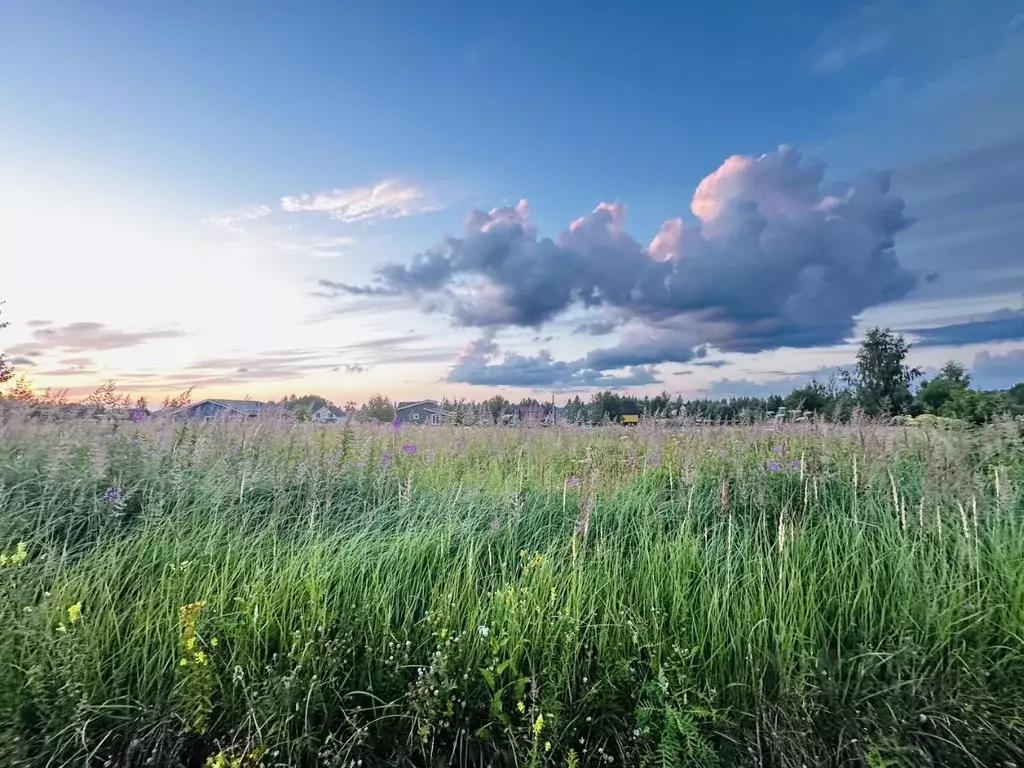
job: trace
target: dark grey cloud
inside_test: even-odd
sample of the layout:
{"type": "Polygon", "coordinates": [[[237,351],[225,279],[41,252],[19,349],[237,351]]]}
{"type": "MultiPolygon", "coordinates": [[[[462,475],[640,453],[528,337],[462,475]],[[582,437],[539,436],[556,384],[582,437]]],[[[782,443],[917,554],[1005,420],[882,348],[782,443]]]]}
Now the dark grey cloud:
{"type": "Polygon", "coordinates": [[[610,334],[620,326],[620,322],[613,319],[599,319],[581,323],[571,332],[574,334],[582,334],[594,336],[600,336],[610,334]]]}
{"type": "Polygon", "coordinates": [[[52,325],[52,321],[44,319],[36,319],[30,320],[25,324],[29,327],[34,328],[46,327],[52,325]]]}
{"type": "Polygon", "coordinates": [[[24,366],[31,367],[37,365],[31,358],[24,356],[14,356],[8,361],[11,365],[18,366],[24,366]]]}
{"type": "MultiPolygon", "coordinates": [[[[590,214],[577,219],[557,239],[539,238],[529,220],[527,204],[470,213],[461,237],[450,237],[404,264],[385,264],[370,287],[330,283],[339,294],[402,295],[417,302],[424,311],[448,314],[455,325],[489,329],[542,326],[574,308],[609,308],[631,329],[645,329],[656,338],[642,356],[621,343],[618,353],[594,349],[590,363],[611,371],[613,365],[645,365],[692,360],[694,347],[707,344],[724,351],[756,352],[785,346],[808,347],[839,343],[853,334],[855,317],[864,309],[908,296],[918,279],[898,263],[894,237],[909,225],[901,198],[892,194],[887,173],[866,173],[850,183],[825,183],[823,163],[803,160],[795,150],[783,148],[759,158],[733,156],[699,185],[690,206],[699,223],[666,222],[648,246],[642,245],[624,230],[625,209],[620,203],[602,203],[590,214]]],[[[583,332],[606,330],[607,326],[580,326],[583,332]]]]}
{"type": "Polygon", "coordinates": [[[1001,355],[983,352],[976,355],[971,369],[973,386],[983,389],[1007,389],[1018,383],[1024,382],[1024,349],[1017,349],[1001,355]]]}
{"type": "Polygon", "coordinates": [[[503,386],[561,390],[595,388],[617,388],[658,383],[656,372],[649,366],[630,366],[623,375],[608,374],[588,366],[585,360],[575,361],[561,361],[554,359],[549,351],[541,351],[536,355],[528,356],[506,351],[501,362],[493,362],[500,352],[497,344],[490,338],[484,337],[467,345],[447,377],[447,382],[489,386],[503,386]]]}
{"type": "Polygon", "coordinates": [[[727,364],[726,361],[720,360],[708,360],[704,361],[697,361],[693,362],[693,365],[705,367],[717,368],[725,366],[727,364]]]}
{"type": "Polygon", "coordinates": [[[917,337],[915,344],[920,347],[939,346],[959,346],[969,344],[1019,340],[1024,340],[1024,310],[1001,309],[969,321],[936,327],[908,329],[908,333],[917,337]]]}
{"type": "Polygon", "coordinates": [[[32,333],[33,343],[18,345],[19,348],[32,348],[42,350],[56,350],[66,352],[79,352],[102,351],[139,346],[153,340],[179,338],[187,335],[182,331],[167,329],[160,329],[135,332],[112,328],[96,322],[78,322],[56,327],[47,326],[38,328],[32,333]]]}

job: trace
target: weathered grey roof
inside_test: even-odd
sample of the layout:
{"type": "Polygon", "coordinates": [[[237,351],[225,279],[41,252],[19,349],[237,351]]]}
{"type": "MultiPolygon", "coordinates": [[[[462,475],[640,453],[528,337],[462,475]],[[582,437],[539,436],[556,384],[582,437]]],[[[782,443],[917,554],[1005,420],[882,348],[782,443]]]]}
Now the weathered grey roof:
{"type": "Polygon", "coordinates": [[[204,402],[211,402],[232,410],[238,411],[247,415],[254,415],[259,413],[264,407],[264,403],[259,401],[245,400],[215,399],[210,398],[191,405],[198,405],[204,402]]]}
{"type": "Polygon", "coordinates": [[[435,409],[439,408],[436,400],[429,400],[411,401],[400,401],[396,407],[396,411],[405,409],[416,406],[423,406],[427,408],[433,407],[435,409]]]}

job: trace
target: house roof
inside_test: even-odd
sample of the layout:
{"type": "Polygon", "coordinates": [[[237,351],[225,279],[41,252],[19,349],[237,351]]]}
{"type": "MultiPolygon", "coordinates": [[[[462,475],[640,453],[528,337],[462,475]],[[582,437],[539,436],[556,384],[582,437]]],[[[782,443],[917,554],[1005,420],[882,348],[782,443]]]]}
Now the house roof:
{"type": "Polygon", "coordinates": [[[325,404],[312,413],[318,413],[321,411],[326,410],[332,414],[337,417],[343,417],[346,413],[340,408],[327,404],[325,404]]]}
{"type": "Polygon", "coordinates": [[[422,400],[418,401],[400,401],[396,407],[396,411],[406,409],[417,406],[422,406],[428,408],[432,407],[440,412],[437,402],[434,400],[422,400]]]}
{"type": "Polygon", "coordinates": [[[212,403],[226,409],[245,415],[256,415],[263,411],[267,406],[261,401],[207,398],[205,399],[176,408],[170,409],[162,409],[156,413],[163,415],[171,415],[182,412],[188,412],[189,409],[199,406],[205,403],[212,403]]]}
{"type": "Polygon", "coordinates": [[[248,415],[258,414],[264,407],[264,403],[259,401],[245,400],[208,399],[192,405],[198,405],[204,402],[212,402],[225,408],[239,412],[248,415]]]}
{"type": "Polygon", "coordinates": [[[420,401],[402,401],[396,407],[396,413],[415,407],[420,407],[424,412],[436,414],[447,417],[451,416],[451,414],[441,409],[435,400],[422,400],[420,401]]]}

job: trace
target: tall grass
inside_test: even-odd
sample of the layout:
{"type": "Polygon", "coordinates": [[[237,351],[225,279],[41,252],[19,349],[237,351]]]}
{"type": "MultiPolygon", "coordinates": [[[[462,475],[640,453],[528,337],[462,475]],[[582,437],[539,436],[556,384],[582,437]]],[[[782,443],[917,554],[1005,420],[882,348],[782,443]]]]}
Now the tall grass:
{"type": "Polygon", "coordinates": [[[903,431],[869,425],[628,430],[319,428],[275,423],[188,425],[35,424],[11,416],[0,429],[0,542],[8,562],[0,567],[0,762],[4,765],[212,766],[571,765],[1011,765],[1024,757],[1024,454],[1019,433],[1007,424],[967,434],[903,431]]]}

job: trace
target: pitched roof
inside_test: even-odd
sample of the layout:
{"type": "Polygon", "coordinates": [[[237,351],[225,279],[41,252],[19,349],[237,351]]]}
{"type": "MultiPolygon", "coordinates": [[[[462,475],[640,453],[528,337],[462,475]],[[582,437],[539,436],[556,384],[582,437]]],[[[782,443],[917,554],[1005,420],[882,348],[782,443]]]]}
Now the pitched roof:
{"type": "Polygon", "coordinates": [[[396,407],[396,411],[418,406],[424,406],[429,408],[431,406],[436,409],[439,407],[435,400],[427,399],[429,400],[411,401],[400,401],[396,407]]]}
{"type": "Polygon", "coordinates": [[[264,407],[264,403],[259,401],[245,400],[215,399],[210,398],[192,405],[198,405],[204,402],[212,402],[228,409],[233,410],[248,415],[254,415],[259,413],[264,407]]]}

